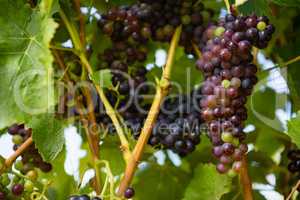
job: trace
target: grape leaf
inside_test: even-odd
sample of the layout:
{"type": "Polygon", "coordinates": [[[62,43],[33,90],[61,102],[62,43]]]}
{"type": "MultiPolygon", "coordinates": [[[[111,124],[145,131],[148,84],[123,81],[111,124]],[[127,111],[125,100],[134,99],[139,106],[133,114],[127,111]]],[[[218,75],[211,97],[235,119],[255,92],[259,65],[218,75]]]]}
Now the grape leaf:
{"type": "Polygon", "coordinates": [[[108,69],[102,69],[104,70],[100,70],[94,73],[92,77],[93,81],[97,84],[101,86],[99,87],[105,88],[109,88],[113,86],[112,83],[112,75],[110,70],[108,69]]]}
{"type": "Polygon", "coordinates": [[[32,128],[32,134],[33,140],[40,153],[45,161],[50,161],[54,159],[62,150],[64,145],[64,127],[62,121],[55,119],[53,115],[49,114],[41,114],[43,115],[38,115],[34,116],[28,124],[29,127],[32,128]]]}
{"type": "Polygon", "coordinates": [[[299,149],[300,147],[300,113],[298,112],[297,116],[294,118],[288,121],[288,130],[287,132],[290,137],[291,137],[292,141],[296,144],[299,149]]]}
{"type": "Polygon", "coordinates": [[[182,195],[184,191],[185,186],[187,185],[189,176],[186,172],[179,168],[176,168],[167,163],[165,165],[161,166],[153,164],[148,165],[138,172],[137,180],[132,187],[135,188],[136,194],[134,199],[139,200],[160,200],[164,199],[177,200],[182,199],[182,195]]]}
{"type": "Polygon", "coordinates": [[[192,180],[186,190],[184,199],[182,200],[199,200],[197,199],[206,200],[219,200],[224,194],[229,192],[231,187],[231,180],[228,176],[224,175],[220,175],[217,171],[214,165],[210,164],[199,164],[195,171],[195,174],[192,180]]]}
{"type": "Polygon", "coordinates": [[[300,1],[298,0],[272,0],[272,2],[273,2],[280,5],[287,6],[293,6],[298,7],[300,6],[299,2],[300,4],[300,1]]]}
{"type": "Polygon", "coordinates": [[[244,14],[250,14],[255,13],[257,15],[269,15],[270,11],[267,0],[250,0],[239,6],[239,11],[244,14]]]}
{"type": "Polygon", "coordinates": [[[116,135],[115,137],[107,138],[100,147],[101,151],[101,159],[109,161],[111,170],[114,175],[119,175],[123,172],[125,168],[125,164],[123,160],[122,153],[119,147],[120,145],[120,143],[116,135]]]}
{"type": "Polygon", "coordinates": [[[44,1],[40,4],[38,9],[31,9],[29,5],[23,1],[18,1],[0,0],[0,23],[1,27],[0,36],[0,100],[0,130],[16,122],[24,122],[29,115],[40,114],[45,112],[54,105],[54,90],[52,78],[52,63],[53,59],[49,48],[49,43],[55,31],[57,25],[50,16],[52,9],[48,1],[44,1]]]}

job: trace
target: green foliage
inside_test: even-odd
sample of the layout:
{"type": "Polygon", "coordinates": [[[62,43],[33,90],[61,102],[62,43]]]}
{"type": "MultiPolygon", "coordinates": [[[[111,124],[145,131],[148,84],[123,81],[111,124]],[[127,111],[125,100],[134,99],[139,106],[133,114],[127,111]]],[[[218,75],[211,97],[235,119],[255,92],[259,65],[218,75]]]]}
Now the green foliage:
{"type": "Polygon", "coordinates": [[[210,164],[200,164],[195,170],[195,172],[193,178],[189,184],[185,192],[184,200],[195,200],[199,199],[204,200],[219,200],[222,196],[223,195],[229,192],[231,187],[231,180],[228,176],[224,175],[220,175],[216,170],[215,166],[210,164]]]}
{"type": "Polygon", "coordinates": [[[0,35],[0,73],[1,77],[0,84],[0,96],[1,100],[0,105],[0,130],[16,122],[24,122],[30,114],[37,114],[45,112],[55,103],[54,99],[52,73],[53,73],[52,64],[53,59],[49,47],[49,43],[55,31],[57,25],[52,19],[50,14],[52,8],[48,1],[43,1],[44,3],[40,4],[40,8],[34,10],[22,1],[17,1],[1,0],[0,17],[1,30],[0,35]]]}
{"type": "MultiPolygon", "coordinates": [[[[46,193],[50,200],[65,199],[71,194],[91,192],[92,188],[88,185],[80,190],[72,177],[66,174],[64,167],[65,163],[64,132],[65,122],[56,117],[54,109],[59,106],[55,96],[55,86],[57,79],[54,73],[59,70],[57,65],[53,65],[53,57],[51,53],[50,44],[57,47],[62,47],[67,41],[71,41],[69,34],[57,11],[63,9],[71,23],[73,23],[76,30],[80,31],[79,18],[72,1],[40,0],[37,7],[32,9],[26,0],[0,0],[0,106],[0,134],[5,133],[5,128],[15,123],[26,123],[27,127],[32,128],[32,137],[37,148],[45,161],[51,162],[53,166],[52,172],[41,176],[53,181],[46,193]]],[[[296,111],[300,110],[300,72],[299,63],[295,62],[286,67],[285,63],[298,56],[300,51],[300,35],[299,10],[300,0],[231,0],[230,3],[238,5],[239,12],[244,15],[255,13],[257,15],[267,15],[276,28],[275,36],[266,50],[261,52],[283,69],[279,70],[287,82],[289,91],[285,93],[279,93],[266,85],[271,72],[259,72],[259,84],[255,87],[255,92],[248,100],[248,119],[245,125],[252,124],[255,130],[248,133],[247,141],[251,147],[248,155],[250,176],[255,183],[267,184],[266,175],[273,174],[276,179],[275,190],[282,194],[286,194],[290,189],[292,185],[286,178],[293,176],[287,171],[288,160],[286,156],[287,151],[293,147],[293,142],[300,149],[300,112],[287,122],[287,130],[276,114],[277,109],[287,110],[287,104],[292,106],[291,115],[296,111]]],[[[153,152],[157,150],[147,145],[142,161],[132,185],[136,192],[135,200],[158,200],[162,199],[179,200],[238,200],[243,199],[242,190],[237,178],[232,179],[225,175],[218,174],[213,164],[214,160],[211,154],[211,144],[208,137],[202,136],[201,143],[193,153],[184,158],[180,158],[180,166],[175,166],[170,163],[170,155],[162,166],[154,162],[153,152]]],[[[94,71],[94,75],[90,78],[95,83],[106,89],[112,88],[112,72],[108,69],[103,70],[101,53],[107,48],[112,46],[111,40],[101,32],[97,24],[97,18],[93,13],[96,7],[98,15],[117,5],[130,5],[135,0],[116,0],[102,1],[82,0],[81,5],[83,12],[85,38],[88,49],[86,55],[94,71]]],[[[195,67],[196,58],[186,55],[182,47],[176,49],[174,64],[171,75],[171,80],[174,84],[171,93],[188,93],[203,82],[203,76],[195,67]]],[[[126,166],[120,148],[120,143],[117,136],[108,135],[100,140],[100,160],[108,161],[115,179],[115,186],[117,186],[126,166]]],[[[150,41],[144,46],[148,49],[145,65],[155,63],[155,55],[158,49],[162,49],[168,52],[170,44],[150,41]]],[[[81,159],[79,173],[81,178],[86,170],[93,168],[93,157],[90,153],[88,142],[82,132],[83,141],[82,148],[90,154],[81,159]]],[[[221,8],[225,8],[223,1],[202,0],[202,2],[216,13],[214,20],[217,20],[221,8]]],[[[147,75],[148,80],[152,82],[161,76],[163,68],[155,65],[147,75]]],[[[254,190],[254,199],[266,199],[258,192],[261,190],[254,190]]],[[[102,167],[101,174],[103,181],[106,176],[106,171],[102,167]]],[[[78,116],[71,116],[70,123],[74,120],[78,120],[78,116]]],[[[135,145],[135,140],[130,139],[131,148],[135,145]]],[[[76,62],[75,66],[79,66],[79,57],[76,62]]],[[[75,76],[76,80],[80,80],[80,75],[75,76]]],[[[68,66],[64,73],[68,76],[68,66]]]]}
{"type": "Polygon", "coordinates": [[[140,200],[166,199],[170,199],[174,200],[181,199],[185,188],[188,182],[188,174],[179,168],[175,168],[169,164],[166,164],[162,166],[155,164],[150,164],[145,166],[145,168],[141,169],[138,173],[137,181],[133,185],[137,193],[135,199],[140,200]]]}
{"type": "Polygon", "coordinates": [[[298,147],[299,149],[300,147],[300,115],[298,112],[298,115],[296,117],[291,119],[288,123],[288,132],[287,132],[288,134],[291,138],[293,143],[295,143],[298,147]]]}
{"type": "Polygon", "coordinates": [[[103,88],[109,88],[113,86],[112,83],[112,75],[110,70],[109,69],[106,69],[98,71],[93,74],[92,78],[95,83],[96,84],[103,88]]]}
{"type": "Polygon", "coordinates": [[[39,115],[32,117],[31,121],[28,124],[29,127],[32,128],[32,132],[33,140],[40,153],[45,161],[50,161],[52,160],[62,151],[64,143],[64,131],[63,133],[64,127],[63,122],[59,120],[54,118],[53,115],[47,114],[42,114],[44,115],[39,115]]]}

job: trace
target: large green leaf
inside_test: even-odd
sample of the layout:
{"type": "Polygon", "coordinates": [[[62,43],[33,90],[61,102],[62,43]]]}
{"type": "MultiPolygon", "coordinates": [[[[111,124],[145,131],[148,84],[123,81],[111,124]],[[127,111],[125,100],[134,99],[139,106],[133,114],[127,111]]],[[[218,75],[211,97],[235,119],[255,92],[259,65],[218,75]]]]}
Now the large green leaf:
{"type": "Polygon", "coordinates": [[[42,156],[44,160],[49,161],[53,160],[61,151],[63,149],[64,141],[64,127],[62,121],[59,120],[54,118],[53,115],[48,114],[44,114],[42,115],[38,115],[33,117],[31,121],[28,124],[29,127],[32,128],[32,134],[35,145],[38,149],[42,156]]]}
{"type": "Polygon", "coordinates": [[[54,97],[52,77],[52,63],[53,59],[50,50],[48,49],[50,40],[53,36],[55,29],[57,25],[50,16],[52,8],[48,1],[43,1],[40,5],[38,9],[31,9],[29,5],[23,1],[0,0],[0,23],[1,27],[0,36],[0,100],[0,130],[16,122],[23,122],[28,115],[38,114],[46,112],[50,107],[54,105],[54,97]]]}
{"type": "Polygon", "coordinates": [[[292,6],[299,7],[300,5],[300,1],[298,0],[272,0],[272,2],[273,2],[280,5],[287,6],[292,6]]]}
{"type": "Polygon", "coordinates": [[[189,177],[187,173],[179,168],[176,168],[167,163],[163,166],[155,165],[156,164],[151,164],[144,169],[139,171],[137,179],[133,186],[136,190],[136,194],[135,199],[138,200],[160,200],[164,199],[177,200],[181,200],[184,192],[184,189],[188,182],[189,177]]]}
{"type": "Polygon", "coordinates": [[[211,164],[201,164],[195,169],[195,174],[192,180],[187,188],[185,193],[184,200],[219,200],[222,196],[223,195],[229,192],[231,187],[231,180],[228,176],[224,175],[220,175],[217,171],[215,166],[211,164]]]}
{"type": "Polygon", "coordinates": [[[239,6],[239,11],[244,14],[250,14],[255,13],[257,15],[267,15],[271,12],[270,11],[268,4],[268,1],[266,0],[249,0],[243,4],[239,6]]]}
{"type": "Polygon", "coordinates": [[[294,143],[298,146],[299,149],[300,147],[300,115],[298,112],[298,115],[294,118],[289,121],[288,122],[288,134],[291,138],[294,143]]]}

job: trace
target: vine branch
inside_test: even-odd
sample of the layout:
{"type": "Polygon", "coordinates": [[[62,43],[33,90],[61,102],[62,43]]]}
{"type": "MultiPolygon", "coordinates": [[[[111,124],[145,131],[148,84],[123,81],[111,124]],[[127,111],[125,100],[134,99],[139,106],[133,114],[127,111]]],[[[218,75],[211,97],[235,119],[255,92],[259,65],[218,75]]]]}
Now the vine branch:
{"type": "Polygon", "coordinates": [[[97,149],[98,150],[96,153],[95,151],[94,144],[92,134],[91,135],[89,129],[88,124],[89,124],[87,120],[84,118],[84,114],[81,111],[83,107],[80,101],[78,100],[76,100],[76,106],[78,111],[86,134],[90,148],[89,148],[92,154],[93,162],[95,173],[96,180],[95,189],[97,194],[99,194],[101,193],[101,189],[100,185],[101,185],[100,171],[96,164],[99,159],[99,151],[98,146],[97,149]]]}
{"type": "Polygon", "coordinates": [[[225,6],[226,4],[226,8],[229,14],[230,12],[231,14],[230,4],[228,0],[224,0],[225,6]]]}
{"type": "Polygon", "coordinates": [[[290,200],[291,199],[293,195],[300,186],[300,180],[298,180],[298,181],[295,186],[294,186],[286,199],[286,200],[290,200]]]}
{"type": "Polygon", "coordinates": [[[6,159],[4,164],[6,165],[1,169],[0,170],[0,174],[7,168],[11,167],[14,162],[28,147],[33,144],[33,141],[32,136],[30,137],[15,151],[10,157],[6,159]]]}
{"type": "Polygon", "coordinates": [[[253,200],[252,186],[252,182],[250,176],[249,177],[248,167],[247,158],[246,154],[243,158],[242,163],[242,168],[240,174],[240,180],[243,186],[244,196],[244,200],[253,200]]]}
{"type": "Polygon", "coordinates": [[[156,93],[151,107],[145,122],[138,140],[136,145],[133,151],[132,156],[129,163],[127,164],[123,178],[122,178],[118,192],[117,191],[118,196],[122,196],[127,188],[130,184],[135,172],[140,159],[143,153],[144,148],[150,136],[155,122],[159,113],[160,106],[164,98],[168,93],[170,88],[170,75],[174,59],[174,56],[176,49],[181,33],[181,26],[176,29],[176,31],[173,36],[168,54],[167,62],[162,75],[160,82],[157,87],[156,93]]]}
{"type": "Polygon", "coordinates": [[[80,5],[80,0],[74,0],[75,7],[77,14],[78,12],[79,26],[79,35],[82,46],[85,46],[85,30],[84,17],[81,12],[80,5]]]}
{"type": "Polygon", "coordinates": [[[291,64],[296,63],[294,62],[300,61],[300,56],[298,56],[296,57],[291,59],[283,63],[281,67],[280,64],[277,64],[272,67],[269,68],[265,70],[263,70],[263,72],[267,71],[271,71],[277,68],[282,68],[286,67],[291,64]]]}

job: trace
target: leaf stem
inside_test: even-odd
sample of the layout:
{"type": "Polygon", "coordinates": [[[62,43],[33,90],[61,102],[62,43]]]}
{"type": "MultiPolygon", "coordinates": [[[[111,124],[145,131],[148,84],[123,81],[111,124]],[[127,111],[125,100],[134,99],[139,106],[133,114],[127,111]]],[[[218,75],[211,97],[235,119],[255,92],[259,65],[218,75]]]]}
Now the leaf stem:
{"type": "Polygon", "coordinates": [[[282,64],[277,64],[272,67],[265,70],[263,70],[263,72],[267,71],[271,71],[277,68],[282,68],[287,67],[287,66],[296,62],[300,61],[300,55],[298,56],[293,58],[285,62],[281,65],[282,64]]]}
{"type": "Polygon", "coordinates": [[[244,198],[244,200],[253,200],[252,187],[252,183],[251,179],[249,175],[248,168],[247,160],[247,156],[246,155],[243,157],[242,164],[242,168],[240,174],[240,180],[243,186],[244,198]]]}
{"type": "Polygon", "coordinates": [[[300,180],[298,180],[298,181],[295,186],[294,186],[286,199],[286,200],[290,200],[291,199],[293,195],[300,186],[300,180]]]}
{"type": "Polygon", "coordinates": [[[160,110],[160,106],[164,98],[168,94],[170,87],[170,75],[174,59],[175,52],[181,33],[181,26],[176,29],[176,31],[173,36],[168,54],[168,58],[159,84],[157,88],[155,97],[147,117],[136,145],[133,151],[133,153],[129,163],[127,164],[124,176],[121,181],[120,186],[118,192],[118,196],[122,196],[127,188],[130,184],[140,159],[143,153],[143,151],[151,134],[152,130],[160,110]]]}
{"type": "Polygon", "coordinates": [[[30,137],[15,151],[10,157],[5,160],[5,166],[1,169],[0,170],[0,174],[2,174],[7,168],[11,167],[14,162],[27,148],[33,144],[33,141],[32,136],[30,137]]]}
{"type": "Polygon", "coordinates": [[[230,4],[228,0],[224,0],[224,2],[226,6],[227,12],[230,13],[231,13],[230,4]]]}

